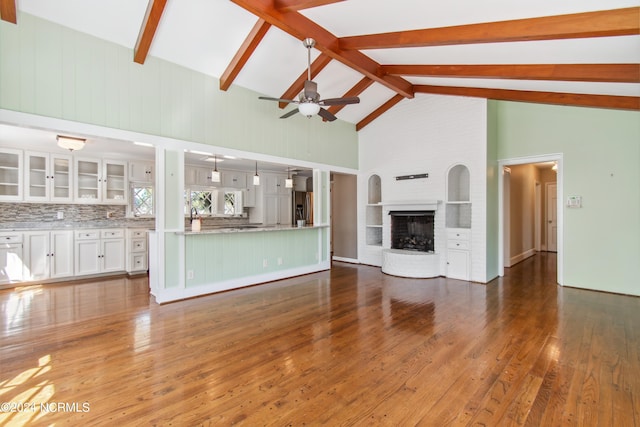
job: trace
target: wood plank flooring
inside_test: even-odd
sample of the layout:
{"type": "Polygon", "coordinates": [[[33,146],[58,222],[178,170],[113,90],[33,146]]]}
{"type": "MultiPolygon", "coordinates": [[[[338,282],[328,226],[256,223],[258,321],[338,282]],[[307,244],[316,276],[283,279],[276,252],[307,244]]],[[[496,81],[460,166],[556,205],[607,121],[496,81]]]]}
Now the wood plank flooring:
{"type": "Polygon", "coordinates": [[[4,402],[0,425],[129,425],[188,426],[263,425],[502,426],[640,426],[640,298],[555,286],[555,255],[542,253],[509,269],[507,276],[485,285],[441,278],[428,280],[406,279],[382,275],[379,268],[336,263],[330,271],[160,306],[149,297],[147,278],[121,278],[84,283],[32,286],[0,291],[0,402],[4,402]]]}

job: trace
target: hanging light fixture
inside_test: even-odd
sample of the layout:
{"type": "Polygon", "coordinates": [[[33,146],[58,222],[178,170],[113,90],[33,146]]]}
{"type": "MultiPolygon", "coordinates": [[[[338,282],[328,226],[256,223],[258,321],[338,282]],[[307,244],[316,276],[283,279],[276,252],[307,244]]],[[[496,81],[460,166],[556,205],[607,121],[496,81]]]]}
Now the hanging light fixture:
{"type": "Polygon", "coordinates": [[[257,164],[257,160],[256,163],[256,169],[255,174],[253,178],[253,185],[255,186],[260,185],[260,178],[258,174],[257,164]]]}
{"type": "Polygon", "coordinates": [[[62,148],[70,150],[70,151],[79,150],[83,148],[86,141],[86,139],[67,136],[57,135],[57,145],[62,148]]]}
{"type": "Polygon", "coordinates": [[[291,178],[290,171],[290,167],[288,167],[288,176],[286,180],[285,181],[285,187],[288,188],[293,188],[293,179],[291,178]]]}
{"type": "Polygon", "coordinates": [[[220,173],[217,169],[217,156],[214,156],[214,169],[211,173],[211,181],[214,182],[220,182],[221,180],[220,173]]]}

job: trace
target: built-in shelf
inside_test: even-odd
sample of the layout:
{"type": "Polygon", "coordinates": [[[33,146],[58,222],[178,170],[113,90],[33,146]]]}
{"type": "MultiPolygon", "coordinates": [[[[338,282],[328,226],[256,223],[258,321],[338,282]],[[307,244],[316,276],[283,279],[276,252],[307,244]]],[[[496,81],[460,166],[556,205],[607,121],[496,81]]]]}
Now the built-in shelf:
{"type": "Polygon", "coordinates": [[[370,176],[368,183],[368,195],[366,209],[366,241],[367,245],[382,247],[382,219],[383,207],[381,203],[381,180],[379,176],[374,174],[375,175],[370,176]]]}

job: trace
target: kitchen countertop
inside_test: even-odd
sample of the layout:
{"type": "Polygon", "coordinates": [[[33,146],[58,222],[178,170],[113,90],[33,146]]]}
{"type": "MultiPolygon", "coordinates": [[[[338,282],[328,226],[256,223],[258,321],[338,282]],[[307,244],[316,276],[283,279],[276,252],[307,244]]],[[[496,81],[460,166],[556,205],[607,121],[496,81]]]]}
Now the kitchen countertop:
{"type": "Polygon", "coordinates": [[[109,228],[140,229],[154,229],[156,225],[152,222],[146,221],[138,223],[127,221],[117,222],[119,221],[94,221],[72,222],[64,222],[26,222],[4,223],[0,224],[0,232],[24,231],[37,230],[66,230],[89,229],[105,229],[109,228]]]}
{"type": "Polygon", "coordinates": [[[325,228],[330,227],[327,225],[311,225],[302,227],[292,226],[271,226],[255,225],[247,226],[242,225],[233,227],[235,226],[206,227],[198,231],[193,231],[189,230],[174,232],[179,235],[193,235],[216,234],[235,233],[258,232],[283,231],[292,230],[297,230],[325,228]]]}

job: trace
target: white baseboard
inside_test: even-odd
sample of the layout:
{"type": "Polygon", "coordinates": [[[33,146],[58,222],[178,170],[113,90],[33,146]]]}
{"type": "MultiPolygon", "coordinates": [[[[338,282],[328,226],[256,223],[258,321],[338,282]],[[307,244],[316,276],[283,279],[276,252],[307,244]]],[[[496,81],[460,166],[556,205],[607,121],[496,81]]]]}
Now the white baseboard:
{"type": "Polygon", "coordinates": [[[341,257],[333,256],[332,260],[333,259],[335,261],[343,262],[355,264],[359,264],[359,262],[357,259],[341,257]]]}
{"type": "Polygon", "coordinates": [[[510,266],[512,266],[536,254],[536,252],[535,248],[531,249],[510,258],[510,266]]]}

